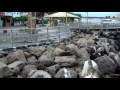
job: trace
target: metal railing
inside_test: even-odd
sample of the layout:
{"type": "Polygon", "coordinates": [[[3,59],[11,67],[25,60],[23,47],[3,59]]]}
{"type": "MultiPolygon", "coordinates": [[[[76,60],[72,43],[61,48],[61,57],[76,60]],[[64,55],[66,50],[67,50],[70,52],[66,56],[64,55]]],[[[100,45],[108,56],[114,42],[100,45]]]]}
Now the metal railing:
{"type": "Polygon", "coordinates": [[[109,29],[113,29],[120,28],[120,23],[101,23],[103,22],[99,23],[98,22],[90,23],[89,21],[88,25],[86,22],[80,22],[78,23],[70,23],[70,27],[76,29],[88,29],[86,28],[93,29],[103,29],[101,28],[106,29],[106,28],[109,29]]]}
{"type": "Polygon", "coordinates": [[[57,26],[52,28],[50,27],[35,28],[27,29],[29,28],[16,29],[12,30],[10,29],[4,30],[0,30],[0,49],[11,48],[16,47],[29,45],[36,44],[51,44],[58,43],[62,40],[61,39],[67,38],[69,37],[71,33],[70,28],[70,27],[65,25],[63,26],[57,26]]]}

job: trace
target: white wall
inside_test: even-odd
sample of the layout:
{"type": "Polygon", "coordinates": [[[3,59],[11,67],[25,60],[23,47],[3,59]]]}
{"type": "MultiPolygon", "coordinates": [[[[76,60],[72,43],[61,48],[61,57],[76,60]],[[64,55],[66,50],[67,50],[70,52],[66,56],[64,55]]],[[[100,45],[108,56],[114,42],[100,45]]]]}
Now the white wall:
{"type": "MultiPolygon", "coordinates": [[[[88,18],[88,22],[93,23],[101,23],[102,21],[102,19],[100,18],[88,18]]],[[[87,23],[87,18],[81,18],[81,22],[83,22],[87,23]]]]}

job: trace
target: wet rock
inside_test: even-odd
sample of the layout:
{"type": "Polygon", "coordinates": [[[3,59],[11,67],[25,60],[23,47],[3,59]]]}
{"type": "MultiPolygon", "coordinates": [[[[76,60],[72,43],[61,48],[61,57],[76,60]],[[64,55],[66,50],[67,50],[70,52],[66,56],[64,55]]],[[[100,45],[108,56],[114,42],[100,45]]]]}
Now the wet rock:
{"type": "Polygon", "coordinates": [[[5,64],[7,64],[7,62],[6,58],[0,58],[0,62],[1,62],[5,64]]]}
{"type": "Polygon", "coordinates": [[[43,53],[40,57],[38,61],[40,61],[43,65],[48,66],[50,66],[54,64],[54,56],[55,58],[53,51],[51,50],[49,51],[47,51],[43,53]]]}
{"type": "Polygon", "coordinates": [[[105,56],[102,56],[94,60],[97,64],[99,69],[103,74],[114,73],[115,73],[115,71],[117,67],[113,60],[109,57],[107,55],[103,55],[105,56]]]}
{"type": "Polygon", "coordinates": [[[76,74],[75,70],[68,68],[63,68],[59,70],[55,76],[55,78],[77,78],[77,72],[76,74]]]}
{"type": "Polygon", "coordinates": [[[76,55],[78,58],[82,58],[80,59],[85,61],[86,60],[90,60],[90,56],[86,49],[84,48],[79,48],[81,49],[77,49],[76,51],[76,55]]]}
{"type": "Polygon", "coordinates": [[[0,63],[0,78],[3,78],[9,76],[13,74],[12,70],[5,64],[1,62],[0,63]]]}
{"type": "Polygon", "coordinates": [[[41,46],[36,46],[38,47],[29,47],[28,49],[29,53],[34,55],[37,56],[41,56],[44,51],[45,51],[45,47],[41,46]]]}
{"type": "Polygon", "coordinates": [[[27,62],[25,57],[24,54],[23,50],[19,50],[10,54],[6,57],[7,63],[8,64],[9,64],[15,61],[22,61],[27,62]]]}
{"type": "Polygon", "coordinates": [[[51,75],[49,73],[42,70],[32,70],[29,74],[28,78],[51,78],[51,75]]]}
{"type": "Polygon", "coordinates": [[[16,61],[12,63],[7,66],[11,69],[13,69],[17,67],[20,69],[22,69],[25,65],[26,64],[22,61],[16,61]]]}
{"type": "Polygon", "coordinates": [[[57,72],[60,68],[60,65],[58,64],[56,64],[47,68],[49,73],[52,75],[53,78],[57,72]]]}
{"type": "Polygon", "coordinates": [[[32,56],[28,58],[27,61],[31,63],[32,62],[38,61],[37,60],[35,56],[32,56]]]}
{"type": "Polygon", "coordinates": [[[64,67],[71,67],[77,64],[77,62],[74,56],[56,56],[55,59],[55,63],[59,64],[64,67]]]}

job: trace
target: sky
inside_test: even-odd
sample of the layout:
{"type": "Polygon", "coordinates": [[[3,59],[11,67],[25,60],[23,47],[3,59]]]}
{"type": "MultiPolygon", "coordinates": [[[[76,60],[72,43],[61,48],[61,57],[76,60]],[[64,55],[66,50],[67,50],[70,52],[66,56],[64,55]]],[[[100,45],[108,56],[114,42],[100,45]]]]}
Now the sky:
{"type": "MultiPolygon", "coordinates": [[[[88,16],[93,17],[99,17],[112,16],[110,17],[114,16],[118,16],[116,15],[120,12],[88,12],[88,16]]],[[[75,13],[79,13],[83,16],[85,16],[83,17],[87,16],[87,12],[73,12],[75,13]]]]}

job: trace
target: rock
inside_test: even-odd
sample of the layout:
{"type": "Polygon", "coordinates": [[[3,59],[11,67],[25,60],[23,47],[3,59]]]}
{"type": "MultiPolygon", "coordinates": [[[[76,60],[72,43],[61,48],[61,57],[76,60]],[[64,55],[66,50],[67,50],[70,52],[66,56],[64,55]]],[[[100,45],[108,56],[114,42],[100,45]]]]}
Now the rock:
{"type": "Polygon", "coordinates": [[[78,46],[73,44],[70,44],[65,46],[67,47],[72,51],[76,51],[78,48],[78,46]]]}
{"type": "Polygon", "coordinates": [[[103,53],[105,51],[104,47],[100,47],[95,51],[98,53],[103,53]]]}
{"type": "Polygon", "coordinates": [[[60,56],[61,54],[65,53],[65,51],[59,48],[56,48],[54,52],[56,56],[60,56]]]}
{"type": "Polygon", "coordinates": [[[3,77],[11,76],[13,73],[11,69],[5,64],[1,62],[0,63],[0,78],[5,78],[3,77]]]}
{"type": "Polygon", "coordinates": [[[52,50],[56,49],[55,48],[51,46],[47,46],[46,49],[46,51],[52,50]]]}
{"type": "Polygon", "coordinates": [[[28,77],[28,73],[26,71],[22,71],[20,75],[24,78],[27,78],[28,77]]]}
{"type": "Polygon", "coordinates": [[[27,62],[25,57],[24,54],[23,50],[19,50],[10,54],[6,57],[7,63],[8,64],[9,64],[15,61],[22,61],[27,62]]]}
{"type": "Polygon", "coordinates": [[[24,52],[25,57],[27,58],[31,56],[31,54],[27,52],[24,52]]]}
{"type": "Polygon", "coordinates": [[[18,75],[17,78],[24,78],[20,75],[18,75]]]}
{"type": "Polygon", "coordinates": [[[113,45],[110,45],[109,48],[110,48],[110,52],[112,52],[117,53],[117,52],[113,45]]]}
{"type": "Polygon", "coordinates": [[[110,51],[109,47],[105,44],[107,43],[103,44],[103,46],[105,50],[106,53],[109,54],[109,49],[110,51]]]}
{"type": "Polygon", "coordinates": [[[28,78],[51,78],[51,75],[49,73],[42,70],[32,70],[29,74],[28,78]]]}
{"type": "Polygon", "coordinates": [[[91,46],[87,48],[86,49],[89,54],[91,54],[96,52],[96,47],[95,46],[91,46]]]}
{"type": "Polygon", "coordinates": [[[99,78],[98,72],[96,71],[98,71],[98,67],[96,63],[92,60],[88,60],[84,62],[84,64],[82,72],[80,73],[80,77],[85,78],[99,78]]]}
{"type": "Polygon", "coordinates": [[[60,43],[58,46],[58,48],[60,48],[64,50],[66,49],[66,45],[64,43],[60,43]]]}
{"type": "Polygon", "coordinates": [[[15,67],[13,70],[14,75],[19,75],[20,73],[20,68],[19,67],[15,67]]]}
{"type": "Polygon", "coordinates": [[[7,64],[7,62],[6,58],[0,58],[0,62],[1,62],[5,64],[7,64]]]}
{"type": "Polygon", "coordinates": [[[71,67],[77,64],[77,62],[74,56],[56,56],[55,59],[55,63],[59,64],[64,67],[71,67]]]}
{"type": "Polygon", "coordinates": [[[49,73],[52,75],[53,78],[57,72],[60,68],[60,65],[58,64],[56,64],[47,68],[49,73]]]}
{"type": "Polygon", "coordinates": [[[22,71],[25,71],[22,73],[27,72],[27,76],[32,70],[37,70],[37,67],[34,65],[28,65],[24,66],[22,71]]]}
{"type": "Polygon", "coordinates": [[[32,56],[28,58],[27,61],[31,63],[32,62],[38,61],[37,60],[35,56],[32,56]]]}
{"type": "Polygon", "coordinates": [[[117,68],[119,71],[120,73],[120,59],[118,55],[119,54],[116,54],[112,52],[111,53],[110,51],[109,56],[114,62],[117,66],[117,68]]]}
{"type": "Polygon", "coordinates": [[[42,54],[40,58],[39,56],[38,62],[39,60],[43,65],[48,66],[50,66],[54,64],[54,56],[55,58],[53,51],[51,50],[49,51],[47,51],[42,54]]]}
{"type": "Polygon", "coordinates": [[[113,60],[109,57],[107,55],[103,55],[105,56],[102,56],[98,58],[97,58],[94,60],[97,64],[100,71],[104,74],[115,73],[115,71],[117,67],[113,60]]]}
{"type": "Polygon", "coordinates": [[[120,59],[120,52],[118,52],[118,55],[120,59]]]}
{"type": "Polygon", "coordinates": [[[41,46],[36,46],[38,47],[29,47],[28,49],[29,53],[34,55],[37,56],[41,56],[44,51],[45,51],[45,47],[41,46]]]}
{"type": "Polygon", "coordinates": [[[91,39],[88,39],[82,38],[78,40],[77,43],[79,47],[86,47],[93,46],[95,41],[91,39]]]}
{"type": "Polygon", "coordinates": [[[85,48],[81,48],[81,49],[76,50],[76,55],[78,58],[82,58],[80,59],[85,61],[86,60],[90,60],[90,56],[86,49],[85,48]]]}
{"type": "Polygon", "coordinates": [[[22,61],[16,61],[12,63],[7,66],[11,69],[13,69],[17,67],[20,69],[22,69],[25,65],[26,64],[22,61]]]}
{"type": "Polygon", "coordinates": [[[75,70],[68,68],[61,68],[57,73],[55,76],[55,78],[77,78],[77,72],[76,74],[75,70]]]}

